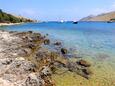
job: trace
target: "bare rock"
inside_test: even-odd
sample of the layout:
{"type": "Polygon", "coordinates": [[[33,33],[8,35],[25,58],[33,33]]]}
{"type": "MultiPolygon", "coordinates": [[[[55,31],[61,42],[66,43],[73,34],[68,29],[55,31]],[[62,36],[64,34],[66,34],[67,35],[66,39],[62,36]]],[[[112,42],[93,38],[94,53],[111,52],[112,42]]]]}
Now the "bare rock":
{"type": "Polygon", "coordinates": [[[66,65],[67,69],[71,72],[74,72],[83,77],[87,79],[89,79],[92,74],[92,71],[87,67],[82,66],[77,64],[78,63],[72,62],[68,62],[66,65]]]}
{"type": "Polygon", "coordinates": [[[33,72],[35,72],[35,70],[36,66],[30,62],[25,60],[16,60],[12,62],[9,67],[7,71],[6,72],[11,74],[22,75],[20,74],[25,74],[33,72]]]}
{"type": "Polygon", "coordinates": [[[40,75],[35,73],[31,73],[31,75],[30,73],[25,82],[25,85],[23,86],[44,86],[44,81],[40,76],[40,75]]]}
{"type": "Polygon", "coordinates": [[[51,76],[52,73],[50,67],[46,66],[43,66],[42,70],[41,68],[41,75],[44,76],[51,76]]]}

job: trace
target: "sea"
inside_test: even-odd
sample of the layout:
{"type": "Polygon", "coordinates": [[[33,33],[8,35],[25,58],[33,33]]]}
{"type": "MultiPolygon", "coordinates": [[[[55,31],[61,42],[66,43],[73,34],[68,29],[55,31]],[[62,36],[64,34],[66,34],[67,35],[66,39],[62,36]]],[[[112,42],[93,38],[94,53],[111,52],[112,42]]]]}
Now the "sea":
{"type": "MultiPolygon", "coordinates": [[[[110,82],[107,83],[109,84],[113,83],[111,81],[113,81],[114,83],[115,77],[115,23],[99,22],[78,22],[77,24],[73,24],[73,22],[55,22],[51,21],[49,22],[31,23],[24,23],[24,24],[8,26],[4,26],[0,27],[0,29],[4,29],[10,31],[30,31],[39,32],[42,34],[48,34],[48,37],[53,40],[57,40],[62,42],[65,48],[66,47],[68,49],[74,49],[74,53],[75,53],[79,56],[92,62],[92,63],[95,68],[93,68],[96,74],[97,73],[101,73],[96,75],[98,76],[99,75],[101,79],[99,80],[103,80],[105,77],[105,82],[107,82],[107,80],[110,80],[110,82]]],[[[96,76],[94,76],[95,78],[96,80],[96,76]]],[[[110,85],[106,85],[104,86],[108,86],[110,85]]],[[[112,84],[111,86],[113,86],[112,84]]]]}

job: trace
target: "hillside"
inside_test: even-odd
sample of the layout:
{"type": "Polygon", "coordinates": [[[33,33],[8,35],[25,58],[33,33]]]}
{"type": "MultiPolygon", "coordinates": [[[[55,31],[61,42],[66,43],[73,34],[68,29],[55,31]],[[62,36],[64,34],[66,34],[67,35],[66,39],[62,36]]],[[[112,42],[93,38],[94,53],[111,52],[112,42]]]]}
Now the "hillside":
{"type": "Polygon", "coordinates": [[[95,16],[90,16],[80,19],[80,21],[115,21],[115,11],[107,13],[105,13],[95,16]]]}
{"type": "Polygon", "coordinates": [[[14,23],[27,22],[33,22],[35,21],[27,18],[14,16],[15,15],[9,14],[7,13],[2,11],[1,9],[0,12],[0,23],[14,23]]]}

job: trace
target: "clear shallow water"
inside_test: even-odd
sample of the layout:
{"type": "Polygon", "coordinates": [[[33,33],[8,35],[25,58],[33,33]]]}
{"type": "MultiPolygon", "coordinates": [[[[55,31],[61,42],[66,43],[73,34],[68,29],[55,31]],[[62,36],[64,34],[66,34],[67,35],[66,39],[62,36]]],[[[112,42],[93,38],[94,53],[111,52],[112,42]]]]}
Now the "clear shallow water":
{"type": "Polygon", "coordinates": [[[4,29],[18,31],[26,31],[31,30],[40,32],[44,34],[48,33],[50,37],[54,39],[58,39],[62,41],[63,41],[64,45],[68,48],[74,48],[76,49],[78,54],[82,56],[89,56],[93,57],[98,56],[113,57],[114,59],[115,55],[115,23],[97,22],[80,22],[77,24],[72,24],[72,22],[61,23],[55,22],[49,22],[45,23],[30,23],[19,25],[9,26],[5,27],[1,27],[2,30],[2,28],[4,29]]]}

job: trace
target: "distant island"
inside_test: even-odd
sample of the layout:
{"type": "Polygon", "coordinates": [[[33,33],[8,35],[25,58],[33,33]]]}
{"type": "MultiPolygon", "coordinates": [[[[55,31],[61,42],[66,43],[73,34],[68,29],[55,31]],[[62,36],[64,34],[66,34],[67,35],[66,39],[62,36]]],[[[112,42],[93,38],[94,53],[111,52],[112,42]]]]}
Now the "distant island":
{"type": "Polygon", "coordinates": [[[36,20],[31,20],[33,19],[26,18],[19,16],[17,16],[4,12],[0,9],[0,25],[8,25],[16,23],[19,24],[17,23],[30,22],[36,22],[36,20]]]}
{"type": "Polygon", "coordinates": [[[112,12],[106,13],[105,13],[94,16],[93,15],[85,17],[85,18],[80,19],[80,21],[106,21],[115,22],[115,11],[112,12]]]}

